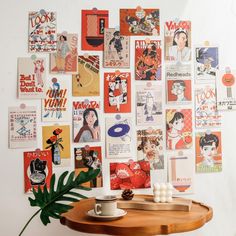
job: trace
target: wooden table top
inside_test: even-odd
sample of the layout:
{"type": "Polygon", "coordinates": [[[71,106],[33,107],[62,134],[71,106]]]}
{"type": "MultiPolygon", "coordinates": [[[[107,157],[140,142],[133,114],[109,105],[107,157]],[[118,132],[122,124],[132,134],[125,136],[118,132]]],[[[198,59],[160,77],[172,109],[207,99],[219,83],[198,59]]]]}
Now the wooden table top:
{"type": "MultiPolygon", "coordinates": [[[[153,211],[130,209],[126,209],[128,213],[127,215],[120,219],[112,221],[97,221],[85,214],[89,211],[94,208],[95,200],[94,198],[90,198],[71,204],[75,206],[71,210],[63,214],[61,219],[61,223],[77,231],[98,234],[139,236],[163,234],[167,234],[190,231],[194,230],[201,227],[212,218],[213,214],[212,208],[201,203],[193,201],[192,204],[191,211],[153,211]]],[[[148,197],[152,197],[147,195],[137,195],[139,196],[148,197]]]]}

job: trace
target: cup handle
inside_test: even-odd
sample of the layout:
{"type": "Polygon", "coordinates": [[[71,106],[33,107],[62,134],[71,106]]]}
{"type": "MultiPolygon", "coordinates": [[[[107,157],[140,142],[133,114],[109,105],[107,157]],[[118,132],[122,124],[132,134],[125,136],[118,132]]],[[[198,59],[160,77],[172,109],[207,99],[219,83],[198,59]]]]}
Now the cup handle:
{"type": "Polygon", "coordinates": [[[101,204],[95,204],[95,206],[94,211],[96,215],[100,215],[102,213],[101,208],[101,204]]]}

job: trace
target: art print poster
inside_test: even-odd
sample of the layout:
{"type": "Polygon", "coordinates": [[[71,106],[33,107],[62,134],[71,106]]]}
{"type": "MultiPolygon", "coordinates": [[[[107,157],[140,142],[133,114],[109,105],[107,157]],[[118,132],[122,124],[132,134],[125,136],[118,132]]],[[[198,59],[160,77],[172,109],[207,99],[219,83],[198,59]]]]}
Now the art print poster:
{"type": "Polygon", "coordinates": [[[203,132],[197,132],[196,135],[196,170],[197,173],[202,173],[221,172],[222,170],[222,150],[221,135],[221,131],[217,131],[207,130],[203,132]]]}
{"type": "Polygon", "coordinates": [[[167,21],[169,22],[165,22],[164,30],[165,46],[165,51],[164,53],[165,61],[180,62],[189,62],[191,59],[191,22],[189,21],[181,21],[177,22],[173,21],[167,21]]]}
{"type": "Polygon", "coordinates": [[[160,16],[159,9],[143,9],[140,7],[136,8],[138,9],[120,9],[120,27],[121,35],[132,36],[141,36],[146,35],[155,36],[160,35],[160,16]]]}
{"type": "Polygon", "coordinates": [[[43,145],[42,145],[44,150],[50,150],[51,152],[52,158],[52,162],[55,167],[61,167],[70,166],[70,159],[71,155],[70,150],[70,126],[68,125],[54,125],[52,126],[43,126],[42,129],[42,141],[43,145]]]}
{"type": "Polygon", "coordinates": [[[131,112],[131,76],[130,72],[123,72],[118,74],[116,73],[110,72],[108,73],[104,73],[104,112],[107,113],[124,113],[131,112]]]}
{"type": "Polygon", "coordinates": [[[46,96],[47,97],[42,100],[42,121],[45,122],[49,122],[55,121],[53,122],[62,121],[69,121],[70,117],[69,105],[68,100],[68,95],[69,81],[68,81],[64,79],[55,78],[55,77],[48,81],[48,86],[46,92],[46,96]]]}
{"type": "Polygon", "coordinates": [[[114,158],[118,159],[123,158],[130,158],[132,157],[131,148],[132,150],[131,143],[131,139],[132,129],[131,125],[132,121],[131,122],[131,117],[122,116],[121,119],[111,118],[106,118],[106,157],[109,158],[114,158]]]}
{"type": "Polygon", "coordinates": [[[201,128],[220,127],[221,125],[221,115],[216,106],[216,94],[215,83],[211,83],[205,84],[196,84],[195,87],[195,124],[196,128],[201,128]]]}
{"type": "Polygon", "coordinates": [[[192,110],[190,109],[167,109],[166,112],[166,141],[167,149],[170,150],[183,149],[187,149],[191,148],[192,144],[192,110]]]}
{"type": "Polygon", "coordinates": [[[57,47],[56,46],[57,41],[56,30],[57,25],[56,22],[56,12],[47,12],[43,10],[36,12],[29,12],[29,27],[28,44],[29,52],[33,53],[33,52],[37,53],[38,52],[44,52],[48,53],[55,52],[57,47]]]}
{"type": "Polygon", "coordinates": [[[218,47],[211,47],[207,46],[209,47],[196,47],[195,50],[195,77],[196,81],[201,80],[216,80],[219,70],[219,64],[218,47]]]}
{"type": "Polygon", "coordinates": [[[35,107],[27,107],[23,108],[13,107],[9,107],[8,111],[9,127],[9,147],[12,148],[20,148],[33,147],[37,146],[37,108],[35,107]]]}
{"type": "Polygon", "coordinates": [[[100,94],[100,73],[99,75],[100,69],[100,61],[99,56],[95,55],[90,55],[88,56],[78,56],[78,72],[76,75],[72,75],[72,95],[75,96],[99,96],[100,94]]]}
{"type": "Polygon", "coordinates": [[[194,162],[194,156],[192,152],[187,150],[183,151],[178,151],[172,152],[167,154],[168,164],[168,173],[169,181],[173,186],[173,194],[188,194],[193,193],[194,189],[194,177],[195,173],[194,162]]]}
{"type": "Polygon", "coordinates": [[[38,58],[34,59],[28,58],[18,58],[18,97],[24,99],[39,99],[45,97],[45,69],[46,63],[44,58],[38,58]]]}
{"type": "Polygon", "coordinates": [[[137,130],[137,157],[138,161],[149,161],[151,170],[165,169],[164,168],[164,164],[163,143],[163,134],[162,130],[158,129],[150,128],[146,128],[148,129],[143,129],[137,130]]]}
{"type": "Polygon", "coordinates": [[[150,125],[161,125],[163,112],[162,111],[162,93],[161,86],[156,86],[153,84],[148,84],[151,86],[147,86],[137,85],[136,88],[136,111],[137,125],[145,125],[143,126],[150,125]]]}
{"type": "Polygon", "coordinates": [[[120,31],[113,28],[105,28],[104,39],[104,59],[103,64],[104,68],[129,68],[130,66],[130,40],[128,36],[121,36],[120,31]]]}
{"type": "Polygon", "coordinates": [[[100,103],[96,101],[92,100],[87,100],[83,101],[74,101],[73,104],[73,138],[75,143],[94,142],[98,142],[101,140],[100,119],[100,103]]]}
{"type": "Polygon", "coordinates": [[[161,56],[161,41],[159,40],[135,40],[135,79],[138,80],[161,80],[161,69],[162,65],[161,56]]]}
{"type": "Polygon", "coordinates": [[[128,161],[130,162],[123,162],[119,163],[115,162],[110,163],[110,189],[112,190],[123,189],[134,189],[149,188],[151,187],[150,174],[150,163],[147,161],[140,161],[136,162],[132,160],[128,161]]]}
{"type": "Polygon", "coordinates": [[[24,152],[24,171],[25,193],[29,193],[33,191],[33,187],[36,191],[37,190],[39,186],[42,190],[44,186],[46,186],[48,190],[50,186],[50,181],[52,174],[52,159],[51,152],[50,150],[46,150],[40,151],[41,150],[38,150],[34,151],[30,151],[24,152]]]}
{"type": "Polygon", "coordinates": [[[97,176],[97,177],[83,184],[83,186],[91,188],[94,188],[103,187],[103,182],[102,163],[102,158],[101,147],[95,146],[87,146],[79,148],[74,148],[74,153],[75,171],[76,175],[80,174],[81,171],[88,172],[86,171],[100,169],[100,173],[97,176]]]}
{"type": "Polygon", "coordinates": [[[81,48],[82,50],[103,51],[104,43],[104,29],[109,27],[109,12],[106,10],[82,10],[82,29],[81,48]]]}
{"type": "Polygon", "coordinates": [[[78,59],[78,36],[77,34],[73,34],[61,33],[62,34],[57,34],[57,48],[56,53],[51,53],[50,56],[50,69],[51,73],[77,73],[78,65],[77,67],[78,59]]]}
{"type": "Polygon", "coordinates": [[[236,88],[235,79],[236,71],[234,70],[231,72],[230,70],[225,72],[224,71],[220,71],[218,79],[216,80],[217,96],[217,110],[235,110],[236,108],[236,88]]]}

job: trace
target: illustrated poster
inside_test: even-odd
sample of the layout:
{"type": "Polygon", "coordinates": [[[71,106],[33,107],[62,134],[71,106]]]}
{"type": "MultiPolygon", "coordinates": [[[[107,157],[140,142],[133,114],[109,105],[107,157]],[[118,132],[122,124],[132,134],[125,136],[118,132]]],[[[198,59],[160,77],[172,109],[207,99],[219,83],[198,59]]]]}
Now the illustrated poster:
{"type": "Polygon", "coordinates": [[[99,56],[93,55],[89,55],[91,56],[79,56],[78,59],[78,74],[72,76],[72,95],[75,96],[99,96],[100,94],[100,85],[99,80],[100,82],[100,77],[99,73],[100,71],[99,60],[99,56]]]}

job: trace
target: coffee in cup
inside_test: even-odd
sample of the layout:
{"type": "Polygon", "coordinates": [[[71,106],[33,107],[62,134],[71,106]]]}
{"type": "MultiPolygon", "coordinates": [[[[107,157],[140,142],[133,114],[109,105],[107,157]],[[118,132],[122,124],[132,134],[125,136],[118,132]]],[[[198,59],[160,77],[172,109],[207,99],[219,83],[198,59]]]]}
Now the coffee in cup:
{"type": "Polygon", "coordinates": [[[99,196],[95,198],[95,202],[96,200],[94,211],[96,215],[107,216],[112,216],[116,215],[117,209],[117,200],[116,196],[108,195],[104,195],[106,196],[99,196]]]}

